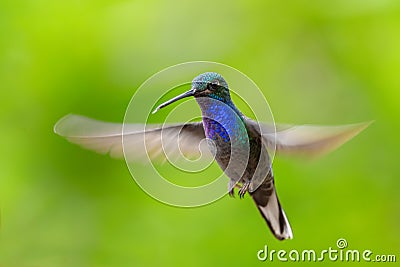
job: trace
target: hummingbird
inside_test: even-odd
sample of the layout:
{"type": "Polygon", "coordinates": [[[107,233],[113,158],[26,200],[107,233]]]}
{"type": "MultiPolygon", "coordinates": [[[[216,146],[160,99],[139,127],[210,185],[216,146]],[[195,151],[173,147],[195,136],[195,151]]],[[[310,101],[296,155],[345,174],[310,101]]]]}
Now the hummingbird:
{"type": "Polygon", "coordinates": [[[195,77],[191,84],[191,89],[163,103],[156,108],[153,113],[179,100],[193,96],[201,110],[202,121],[177,124],[164,124],[162,128],[155,125],[147,125],[145,130],[142,124],[123,124],[104,122],[78,115],[71,114],[64,117],[57,122],[54,128],[55,133],[82,147],[117,158],[122,158],[128,154],[137,160],[146,155],[153,159],[165,157],[165,148],[171,152],[186,155],[196,155],[199,151],[199,145],[205,138],[210,153],[229,179],[227,191],[233,197],[237,188],[239,197],[243,198],[246,193],[250,195],[273,235],[279,240],[292,239],[293,233],[287,217],[281,206],[277,193],[274,174],[272,169],[271,152],[275,151],[276,155],[297,155],[314,157],[330,152],[349,140],[366,128],[371,122],[332,126],[297,125],[261,123],[246,117],[235,105],[232,101],[228,84],[220,74],[213,72],[206,72],[195,77]],[[170,145],[163,148],[163,143],[170,145]]]}

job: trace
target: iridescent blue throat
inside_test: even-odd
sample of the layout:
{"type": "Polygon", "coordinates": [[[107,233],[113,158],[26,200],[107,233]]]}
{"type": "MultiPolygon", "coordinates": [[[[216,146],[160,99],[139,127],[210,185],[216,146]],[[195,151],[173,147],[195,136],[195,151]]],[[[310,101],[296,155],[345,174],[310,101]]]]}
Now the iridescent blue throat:
{"type": "Polygon", "coordinates": [[[197,97],[196,99],[201,109],[206,137],[215,141],[221,140],[226,143],[230,142],[234,145],[235,144],[240,145],[238,144],[244,145],[248,144],[248,137],[242,114],[236,107],[230,99],[223,99],[214,95],[210,95],[207,97],[197,97]]]}

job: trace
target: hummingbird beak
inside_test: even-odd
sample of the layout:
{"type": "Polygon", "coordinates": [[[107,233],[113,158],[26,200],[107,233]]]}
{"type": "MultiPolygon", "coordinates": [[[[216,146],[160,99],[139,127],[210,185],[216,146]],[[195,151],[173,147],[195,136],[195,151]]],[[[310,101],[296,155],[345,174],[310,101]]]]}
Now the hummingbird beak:
{"type": "Polygon", "coordinates": [[[175,97],[163,103],[156,108],[152,113],[153,114],[154,114],[162,108],[171,104],[181,99],[188,97],[194,96],[194,90],[192,87],[190,90],[175,97]]]}

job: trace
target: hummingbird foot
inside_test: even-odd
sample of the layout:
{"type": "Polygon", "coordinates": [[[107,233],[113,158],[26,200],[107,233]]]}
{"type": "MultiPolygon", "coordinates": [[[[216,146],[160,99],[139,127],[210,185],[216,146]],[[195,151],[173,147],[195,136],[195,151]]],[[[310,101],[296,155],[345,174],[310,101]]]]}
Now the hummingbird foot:
{"type": "Polygon", "coordinates": [[[248,182],[243,183],[242,187],[239,190],[238,194],[240,198],[244,198],[244,196],[248,190],[250,183],[250,181],[246,181],[248,182]]]}
{"type": "Polygon", "coordinates": [[[228,195],[229,193],[229,196],[234,198],[235,197],[234,192],[234,186],[233,188],[229,190],[228,195]]]}
{"type": "Polygon", "coordinates": [[[230,180],[229,184],[228,185],[228,192],[229,196],[234,198],[235,197],[234,193],[234,189],[236,188],[240,189],[242,187],[240,186],[239,186],[237,182],[233,180],[230,180]]]}

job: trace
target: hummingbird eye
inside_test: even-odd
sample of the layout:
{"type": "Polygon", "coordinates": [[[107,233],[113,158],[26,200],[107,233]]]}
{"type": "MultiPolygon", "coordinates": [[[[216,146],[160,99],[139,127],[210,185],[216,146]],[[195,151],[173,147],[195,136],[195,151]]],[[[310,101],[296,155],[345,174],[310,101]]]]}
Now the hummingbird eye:
{"type": "Polygon", "coordinates": [[[207,89],[212,90],[213,90],[217,89],[219,85],[219,81],[218,80],[214,80],[214,81],[208,83],[207,85],[207,89]]]}

